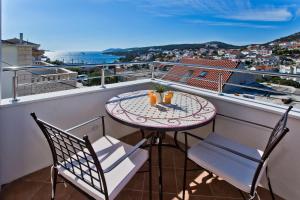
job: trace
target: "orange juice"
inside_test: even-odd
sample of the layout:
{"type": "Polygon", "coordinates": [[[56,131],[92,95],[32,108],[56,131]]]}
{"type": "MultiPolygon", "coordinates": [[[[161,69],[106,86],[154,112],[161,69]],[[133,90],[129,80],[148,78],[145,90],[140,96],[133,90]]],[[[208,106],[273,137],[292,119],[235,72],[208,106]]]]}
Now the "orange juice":
{"type": "Polygon", "coordinates": [[[149,97],[150,95],[155,93],[154,92],[153,90],[149,90],[147,94],[148,94],[149,97]]]}
{"type": "Polygon", "coordinates": [[[174,92],[172,91],[168,91],[168,95],[172,96],[171,97],[172,99],[174,92]]]}
{"type": "Polygon", "coordinates": [[[167,104],[171,104],[172,95],[168,94],[165,95],[164,103],[167,104]]]}
{"type": "Polygon", "coordinates": [[[155,94],[153,93],[151,94],[149,94],[149,98],[151,106],[154,106],[156,104],[157,98],[155,94]]]}

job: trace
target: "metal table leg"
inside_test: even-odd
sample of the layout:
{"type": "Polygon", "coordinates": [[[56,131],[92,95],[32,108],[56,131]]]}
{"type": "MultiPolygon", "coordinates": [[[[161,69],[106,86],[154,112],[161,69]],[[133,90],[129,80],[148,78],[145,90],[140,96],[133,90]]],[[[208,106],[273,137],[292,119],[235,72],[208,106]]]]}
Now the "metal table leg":
{"type": "Polygon", "coordinates": [[[143,129],[140,129],[140,131],[142,139],[146,138],[145,137],[145,133],[143,129]]]}
{"type": "Polygon", "coordinates": [[[162,200],[163,198],[163,182],[162,165],[162,142],[165,132],[158,132],[158,156],[159,172],[159,199],[162,200]]]}
{"type": "MultiPolygon", "coordinates": [[[[163,143],[163,141],[166,135],[166,132],[164,131],[157,131],[154,140],[155,141],[153,145],[157,146],[158,150],[158,158],[159,176],[159,199],[162,200],[163,198],[163,178],[162,161],[162,149],[164,146],[168,147],[172,147],[180,150],[183,151],[180,147],[177,140],[177,130],[174,134],[174,140],[175,144],[163,143]]],[[[141,128],[142,136],[144,136],[144,130],[143,132],[141,128]]],[[[143,147],[147,147],[149,145],[146,145],[143,147]]]]}

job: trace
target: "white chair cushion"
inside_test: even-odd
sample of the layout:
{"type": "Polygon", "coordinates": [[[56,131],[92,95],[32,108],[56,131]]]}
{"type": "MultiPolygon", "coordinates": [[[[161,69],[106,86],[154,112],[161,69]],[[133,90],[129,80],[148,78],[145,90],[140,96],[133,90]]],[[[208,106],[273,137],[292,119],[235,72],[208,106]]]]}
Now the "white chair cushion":
{"type": "MultiPolygon", "coordinates": [[[[223,178],[228,182],[234,186],[245,192],[249,193],[251,189],[252,182],[258,163],[247,159],[224,150],[201,141],[193,146],[188,150],[188,157],[200,166],[206,169],[223,178]]],[[[215,143],[234,150],[241,153],[248,155],[255,158],[260,159],[263,153],[263,152],[257,149],[248,147],[228,139],[215,133],[211,133],[205,140],[215,143]]]]}
{"type": "MultiPolygon", "coordinates": [[[[109,199],[114,199],[142,166],[146,162],[148,158],[148,152],[142,149],[138,149],[132,154],[111,171],[105,174],[105,178],[107,186],[109,199]]],[[[125,154],[130,151],[133,147],[118,140],[110,136],[104,136],[92,144],[93,147],[101,164],[103,170],[104,170],[111,165],[125,154]]],[[[58,167],[59,174],[71,182],[96,199],[100,200],[105,199],[104,195],[86,183],[64,168],[62,167],[58,167]]],[[[77,170],[77,173],[80,174],[80,170],[77,170]]]]}

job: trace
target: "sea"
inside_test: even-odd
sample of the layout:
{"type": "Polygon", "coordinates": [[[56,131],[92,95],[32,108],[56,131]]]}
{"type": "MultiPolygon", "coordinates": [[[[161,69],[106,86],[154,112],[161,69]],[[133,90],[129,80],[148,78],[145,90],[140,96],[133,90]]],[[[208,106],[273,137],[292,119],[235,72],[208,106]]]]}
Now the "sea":
{"type": "Polygon", "coordinates": [[[45,51],[45,56],[49,58],[52,62],[53,61],[57,60],[65,63],[66,64],[96,64],[109,63],[113,63],[122,57],[108,54],[104,54],[99,51],[84,51],[80,52],[68,51],[47,51],[46,53],[45,51]]]}

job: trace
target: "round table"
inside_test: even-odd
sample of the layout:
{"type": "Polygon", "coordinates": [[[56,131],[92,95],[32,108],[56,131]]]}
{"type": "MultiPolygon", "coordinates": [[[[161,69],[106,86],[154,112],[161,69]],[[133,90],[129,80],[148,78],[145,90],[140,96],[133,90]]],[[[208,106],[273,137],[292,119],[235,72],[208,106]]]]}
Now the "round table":
{"type": "MultiPolygon", "coordinates": [[[[164,104],[160,104],[153,106],[150,105],[147,90],[141,90],[122,94],[121,94],[110,99],[106,104],[106,111],[113,119],[123,124],[133,127],[140,128],[143,134],[143,130],[151,130],[156,132],[158,151],[159,170],[160,198],[162,200],[162,163],[161,159],[162,154],[161,149],[164,144],[162,142],[165,136],[166,131],[175,131],[174,137],[175,147],[179,148],[177,141],[177,131],[189,130],[203,126],[215,119],[216,113],[216,108],[212,103],[202,97],[178,91],[174,92],[171,104],[168,105],[164,104]]],[[[165,144],[168,146],[173,146],[169,144],[165,144]]]]}
{"type": "Polygon", "coordinates": [[[204,125],[210,122],[216,116],[216,110],[213,104],[201,97],[183,92],[174,92],[174,95],[172,99],[172,104],[168,105],[160,104],[162,105],[151,106],[147,94],[147,90],[142,90],[140,91],[130,92],[121,94],[110,99],[106,104],[106,109],[109,115],[114,119],[124,124],[134,127],[145,129],[165,131],[178,131],[196,128],[204,125]]]}

